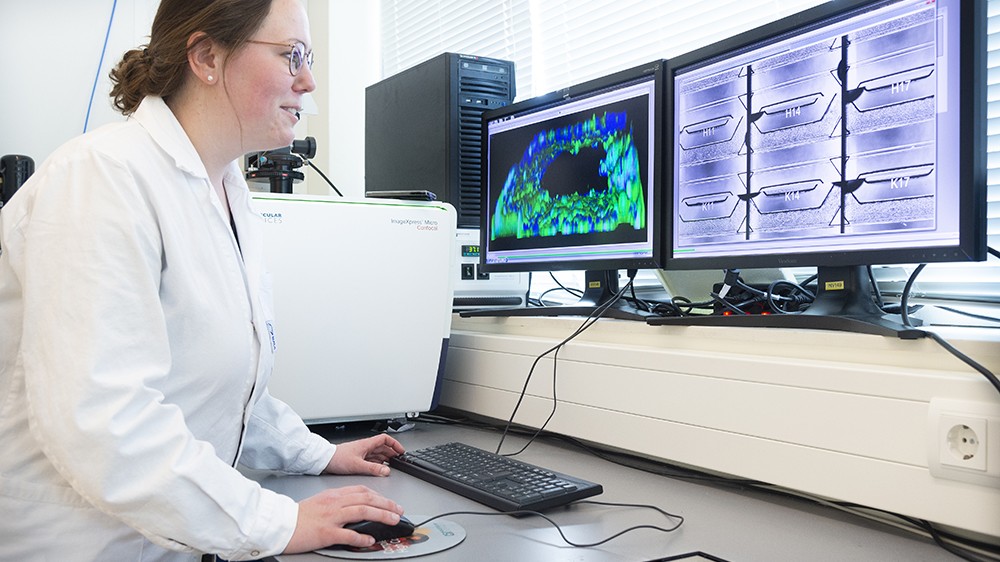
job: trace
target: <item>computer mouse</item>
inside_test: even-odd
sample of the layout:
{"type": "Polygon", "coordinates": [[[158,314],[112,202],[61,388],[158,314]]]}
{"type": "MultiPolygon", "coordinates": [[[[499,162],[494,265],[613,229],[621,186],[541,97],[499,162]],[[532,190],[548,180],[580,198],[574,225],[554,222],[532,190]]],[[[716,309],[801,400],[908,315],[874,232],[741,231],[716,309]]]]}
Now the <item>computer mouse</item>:
{"type": "Polygon", "coordinates": [[[355,531],[362,534],[370,535],[377,541],[381,541],[410,536],[414,533],[415,527],[412,522],[405,517],[401,516],[399,522],[395,525],[390,525],[379,522],[371,521],[360,521],[347,524],[344,527],[355,531]]]}

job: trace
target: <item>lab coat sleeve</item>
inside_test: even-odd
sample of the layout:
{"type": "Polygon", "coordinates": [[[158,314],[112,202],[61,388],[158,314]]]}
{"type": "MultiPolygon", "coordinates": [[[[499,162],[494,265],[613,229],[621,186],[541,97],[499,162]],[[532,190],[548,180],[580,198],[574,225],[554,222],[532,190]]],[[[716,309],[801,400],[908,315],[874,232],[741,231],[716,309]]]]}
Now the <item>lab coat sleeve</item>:
{"type": "Polygon", "coordinates": [[[34,190],[30,224],[20,233],[25,251],[11,258],[20,261],[24,304],[22,352],[30,431],[51,463],[74,490],[96,508],[126,523],[159,545],[174,549],[215,552],[230,560],[259,558],[280,553],[290,540],[298,513],[294,500],[261,488],[217,456],[213,446],[192,436],[180,408],[166,402],[156,385],[172,375],[171,359],[164,316],[157,293],[162,261],[156,214],[133,174],[110,155],[80,151],[59,164],[40,170],[46,189],[34,190]]]}
{"type": "Polygon", "coordinates": [[[243,452],[240,457],[240,464],[253,469],[264,469],[296,474],[319,474],[326,468],[336,448],[326,440],[310,431],[300,418],[287,404],[272,396],[265,390],[264,396],[255,404],[245,435],[243,452]]]}

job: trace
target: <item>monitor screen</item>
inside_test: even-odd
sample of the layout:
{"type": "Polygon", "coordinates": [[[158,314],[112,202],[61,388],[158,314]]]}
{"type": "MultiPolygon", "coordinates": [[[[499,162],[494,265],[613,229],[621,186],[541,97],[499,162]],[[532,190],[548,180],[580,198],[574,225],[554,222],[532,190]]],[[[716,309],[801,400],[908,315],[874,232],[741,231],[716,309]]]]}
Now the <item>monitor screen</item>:
{"type": "MultiPolygon", "coordinates": [[[[483,114],[483,212],[481,253],[484,272],[523,271],[587,270],[587,285],[602,285],[605,294],[582,299],[596,305],[607,298],[607,290],[617,289],[617,270],[658,267],[662,261],[662,202],[660,197],[663,61],[656,61],[483,114]]],[[[553,313],[574,313],[564,309],[553,313]]]]}
{"type": "Polygon", "coordinates": [[[660,242],[657,232],[659,130],[660,80],[662,64],[654,63],[484,113],[483,263],[485,271],[532,271],[641,268],[657,265],[660,242]]]}
{"type": "Polygon", "coordinates": [[[684,269],[819,266],[822,283],[826,268],[895,263],[985,260],[985,120],[983,79],[985,20],[982,3],[959,0],[857,0],[832,2],[668,61],[667,82],[669,93],[667,170],[672,221],[666,268],[684,269]]]}

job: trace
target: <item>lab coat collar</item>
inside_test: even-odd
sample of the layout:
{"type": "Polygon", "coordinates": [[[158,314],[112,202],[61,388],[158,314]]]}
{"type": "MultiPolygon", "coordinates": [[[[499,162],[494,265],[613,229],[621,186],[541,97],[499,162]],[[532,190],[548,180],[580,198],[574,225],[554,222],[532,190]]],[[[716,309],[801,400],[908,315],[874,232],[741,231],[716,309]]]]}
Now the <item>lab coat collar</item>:
{"type": "MultiPolygon", "coordinates": [[[[200,156],[181,125],[162,98],[155,96],[146,96],[131,117],[145,129],[156,144],[170,156],[181,170],[205,181],[204,185],[210,185],[208,175],[200,156]]],[[[245,270],[248,293],[252,301],[259,290],[259,279],[263,269],[260,249],[262,245],[262,233],[260,227],[259,215],[253,211],[248,188],[237,160],[233,160],[224,172],[223,185],[226,191],[233,219],[239,234],[242,261],[245,270]]],[[[259,303],[252,303],[253,310],[259,311],[259,303]]],[[[256,329],[261,332],[260,322],[255,322],[256,329]]],[[[220,205],[219,201],[213,197],[213,204],[220,205]]],[[[264,334],[258,333],[262,340],[264,334]]]]}
{"type": "Polygon", "coordinates": [[[186,172],[201,178],[208,179],[208,175],[200,156],[183,128],[163,99],[157,96],[146,96],[130,118],[138,122],[161,148],[174,159],[177,166],[186,172]]]}

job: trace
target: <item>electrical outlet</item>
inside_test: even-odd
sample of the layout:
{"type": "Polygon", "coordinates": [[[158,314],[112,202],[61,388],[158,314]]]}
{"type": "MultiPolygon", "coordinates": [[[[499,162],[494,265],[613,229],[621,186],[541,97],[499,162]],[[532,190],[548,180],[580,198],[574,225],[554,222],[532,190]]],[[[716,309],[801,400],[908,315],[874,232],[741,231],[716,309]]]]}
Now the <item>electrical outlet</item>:
{"type": "Polygon", "coordinates": [[[932,475],[936,477],[982,485],[1000,487],[1000,404],[933,398],[930,403],[927,433],[928,466],[932,475]]]}
{"type": "Polygon", "coordinates": [[[987,468],[987,419],[979,416],[941,414],[938,425],[939,461],[945,465],[963,468],[985,472],[987,468]]]}

